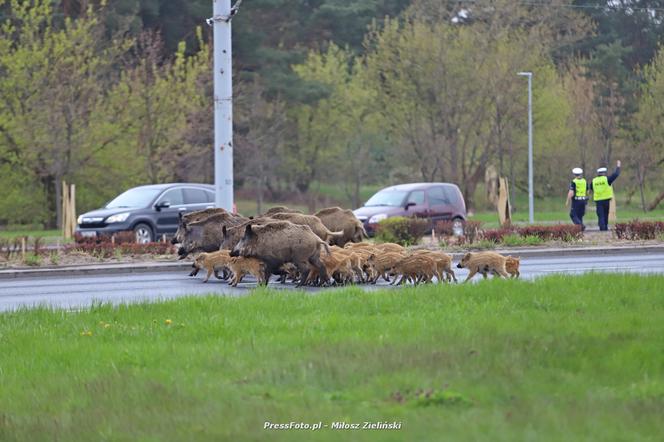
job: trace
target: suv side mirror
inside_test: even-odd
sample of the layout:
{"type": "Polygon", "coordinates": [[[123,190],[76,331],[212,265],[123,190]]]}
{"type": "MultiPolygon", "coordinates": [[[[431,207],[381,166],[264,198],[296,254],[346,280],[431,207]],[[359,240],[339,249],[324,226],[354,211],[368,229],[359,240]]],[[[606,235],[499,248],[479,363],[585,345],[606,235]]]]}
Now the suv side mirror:
{"type": "Polygon", "coordinates": [[[162,201],[161,201],[155,205],[155,209],[158,211],[159,211],[163,208],[169,208],[170,206],[170,202],[166,200],[162,201]]]}
{"type": "Polygon", "coordinates": [[[417,204],[413,202],[407,202],[405,206],[404,207],[404,208],[406,211],[410,208],[408,207],[414,206],[417,204]]]}

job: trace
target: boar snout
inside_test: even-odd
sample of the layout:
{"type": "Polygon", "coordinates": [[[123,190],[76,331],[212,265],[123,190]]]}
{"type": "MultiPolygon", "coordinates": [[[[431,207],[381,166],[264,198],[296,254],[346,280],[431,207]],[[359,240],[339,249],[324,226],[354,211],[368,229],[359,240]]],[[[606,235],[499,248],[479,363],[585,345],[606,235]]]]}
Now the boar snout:
{"type": "Polygon", "coordinates": [[[170,243],[171,241],[171,244],[175,245],[176,244],[179,242],[175,236],[171,239],[170,243]]]}
{"type": "Polygon", "coordinates": [[[233,257],[238,257],[240,256],[239,251],[235,250],[233,250],[230,252],[230,256],[233,257]]]}
{"type": "Polygon", "coordinates": [[[461,269],[462,268],[463,268],[462,264],[460,263],[458,263],[456,267],[461,269]]]}

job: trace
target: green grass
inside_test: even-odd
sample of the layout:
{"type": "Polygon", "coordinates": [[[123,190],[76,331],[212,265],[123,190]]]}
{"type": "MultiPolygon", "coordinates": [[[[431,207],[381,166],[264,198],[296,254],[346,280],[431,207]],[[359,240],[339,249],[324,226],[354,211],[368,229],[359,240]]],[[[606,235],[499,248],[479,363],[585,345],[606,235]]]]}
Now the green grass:
{"type": "MultiPolygon", "coordinates": [[[[561,198],[552,197],[537,198],[534,202],[535,208],[535,223],[570,223],[569,208],[564,206],[566,191],[561,198]]],[[[664,205],[650,212],[644,213],[636,199],[629,205],[618,194],[618,203],[616,211],[617,220],[622,222],[634,219],[653,220],[664,220],[664,205]]],[[[527,194],[520,193],[513,201],[513,205],[517,210],[511,215],[514,223],[528,223],[528,207],[527,194]]],[[[486,227],[498,226],[498,211],[479,208],[470,219],[482,221],[486,227]]],[[[598,223],[594,204],[591,200],[588,204],[584,221],[593,224],[598,223]]],[[[482,205],[484,200],[483,188],[475,194],[475,200],[478,205],[482,205]]]]}
{"type": "Polygon", "coordinates": [[[34,310],[0,314],[0,441],[181,440],[470,440],[660,440],[664,428],[664,276],[590,275],[579,277],[556,276],[532,282],[492,280],[472,285],[432,286],[366,293],[354,288],[315,294],[260,290],[242,298],[213,297],[189,298],[162,303],[118,307],[100,306],[77,312],[34,310]],[[265,422],[401,421],[401,431],[263,431],[265,422]]]}
{"type": "Polygon", "coordinates": [[[509,246],[528,246],[541,245],[545,241],[538,237],[533,235],[529,235],[524,237],[514,234],[503,236],[502,245],[509,246]]]}

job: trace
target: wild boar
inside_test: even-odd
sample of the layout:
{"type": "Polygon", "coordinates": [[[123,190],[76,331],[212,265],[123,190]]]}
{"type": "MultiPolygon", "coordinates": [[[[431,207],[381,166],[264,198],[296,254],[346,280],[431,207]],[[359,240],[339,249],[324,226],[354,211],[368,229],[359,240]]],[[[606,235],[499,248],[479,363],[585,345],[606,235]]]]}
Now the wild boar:
{"type": "Polygon", "coordinates": [[[415,284],[422,282],[430,282],[435,275],[436,271],[436,264],[433,259],[425,255],[411,255],[398,262],[389,272],[401,276],[401,280],[397,277],[393,280],[392,284],[403,284],[410,279],[415,284]]]}
{"type": "Polygon", "coordinates": [[[179,213],[178,228],[171,241],[172,244],[178,244],[183,242],[186,232],[186,227],[189,223],[201,221],[213,215],[222,214],[227,214],[232,215],[222,208],[210,208],[202,210],[196,211],[185,214],[179,213]]]}
{"type": "Polygon", "coordinates": [[[374,246],[378,251],[383,252],[403,253],[406,252],[406,248],[398,244],[394,243],[381,243],[374,246]]]}
{"type": "Polygon", "coordinates": [[[178,251],[179,259],[183,259],[189,254],[201,251],[206,252],[218,251],[223,241],[223,227],[236,226],[249,220],[243,217],[233,215],[226,212],[209,216],[186,224],[184,236],[178,251]]]}
{"type": "Polygon", "coordinates": [[[268,281],[272,273],[279,273],[279,269],[285,264],[290,262],[294,264],[301,276],[297,286],[302,286],[309,276],[309,265],[317,268],[324,281],[328,276],[324,266],[320,259],[321,247],[325,248],[325,253],[330,253],[328,244],[315,235],[308,226],[297,225],[287,221],[276,221],[261,225],[247,224],[242,238],[232,250],[231,256],[253,257],[262,260],[266,264],[264,281],[268,281]]]}
{"type": "Polygon", "coordinates": [[[505,267],[507,272],[511,275],[512,278],[520,278],[520,273],[519,269],[520,265],[520,258],[518,257],[506,256],[506,263],[505,267]]]}
{"type": "Polygon", "coordinates": [[[302,214],[302,212],[296,209],[292,209],[284,206],[276,206],[269,209],[267,209],[269,210],[260,216],[270,216],[277,213],[297,213],[302,214]]]}
{"type": "Polygon", "coordinates": [[[343,231],[333,232],[326,228],[319,218],[313,215],[308,215],[292,213],[277,213],[270,216],[270,217],[277,220],[288,221],[294,224],[303,225],[310,227],[314,234],[315,234],[324,241],[329,244],[337,239],[342,237],[344,233],[343,231]]]}
{"type": "Polygon", "coordinates": [[[211,274],[214,272],[217,277],[219,270],[223,270],[227,266],[230,259],[229,252],[227,251],[218,251],[216,252],[199,254],[196,258],[193,265],[196,270],[189,276],[196,276],[199,269],[204,268],[207,270],[207,274],[203,282],[207,282],[211,274]]]}
{"type": "Polygon", "coordinates": [[[333,244],[343,247],[347,242],[360,243],[368,236],[362,222],[358,220],[352,211],[348,209],[343,209],[339,207],[330,207],[318,211],[315,214],[329,231],[343,231],[343,236],[334,239],[333,244]]]}
{"type": "Polygon", "coordinates": [[[371,254],[366,261],[365,268],[365,272],[373,274],[373,278],[369,281],[373,284],[376,284],[377,280],[382,276],[387,282],[391,281],[386,273],[406,256],[402,253],[387,252],[389,253],[371,254]]]}
{"type": "Polygon", "coordinates": [[[436,264],[436,276],[439,282],[443,282],[445,280],[450,283],[453,279],[456,283],[457,281],[455,274],[451,267],[453,255],[449,255],[437,250],[420,249],[411,252],[411,256],[418,255],[424,255],[433,259],[436,264]]]}
{"type": "Polygon", "coordinates": [[[250,274],[257,279],[258,285],[262,285],[267,283],[265,279],[265,264],[260,260],[255,258],[239,257],[233,257],[229,259],[227,266],[233,274],[230,284],[232,287],[236,287],[242,280],[246,274],[250,274]]]}
{"type": "Polygon", "coordinates": [[[276,220],[266,217],[260,217],[258,218],[250,218],[249,220],[234,226],[228,226],[224,225],[222,228],[222,242],[220,246],[220,249],[232,250],[241,239],[245,232],[246,225],[250,224],[255,225],[262,225],[276,220]]]}
{"type": "Polygon", "coordinates": [[[486,274],[490,272],[494,274],[507,278],[510,276],[507,272],[505,267],[507,258],[506,257],[495,252],[470,252],[465,254],[461,261],[457,265],[458,268],[466,268],[470,271],[464,283],[465,282],[469,281],[475,274],[480,273],[486,278],[486,274]]]}

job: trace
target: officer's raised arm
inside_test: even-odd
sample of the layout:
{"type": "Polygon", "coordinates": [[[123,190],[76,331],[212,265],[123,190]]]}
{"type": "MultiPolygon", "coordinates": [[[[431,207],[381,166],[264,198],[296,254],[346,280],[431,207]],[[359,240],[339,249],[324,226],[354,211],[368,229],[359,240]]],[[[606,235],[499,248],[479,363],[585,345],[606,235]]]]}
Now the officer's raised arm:
{"type": "Polygon", "coordinates": [[[621,171],[621,161],[619,160],[617,160],[616,164],[616,168],[614,172],[611,176],[608,177],[608,182],[610,186],[619,176],[621,171]]]}

